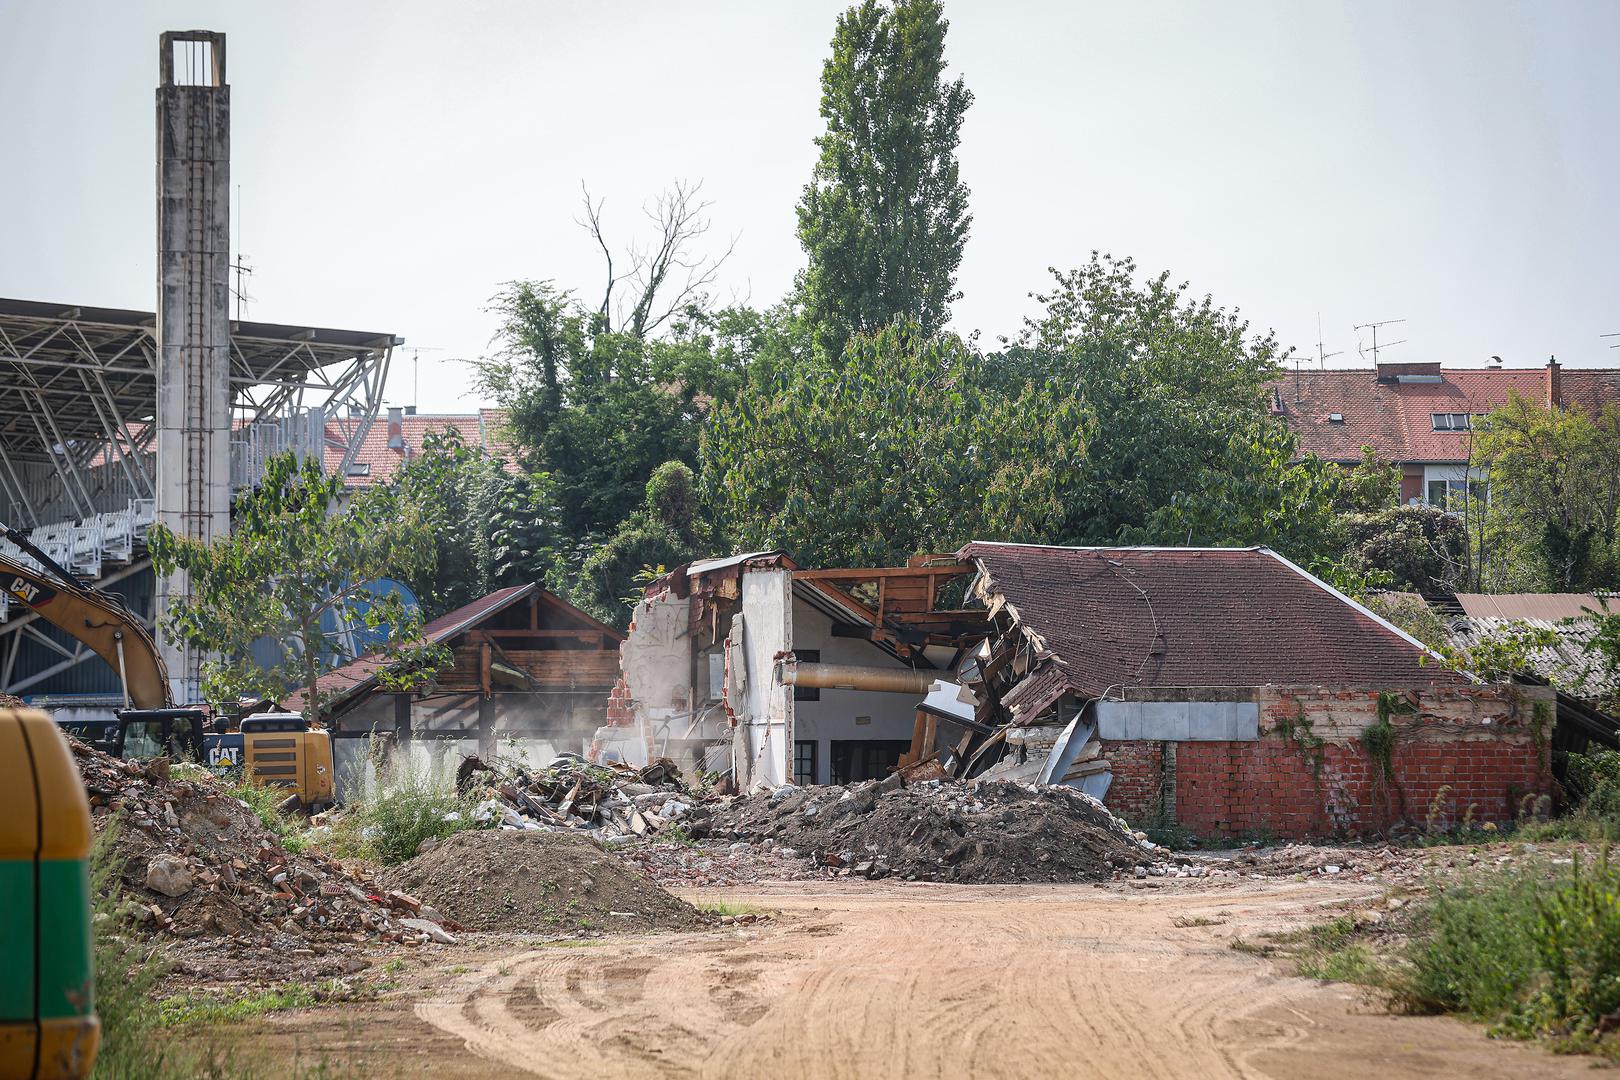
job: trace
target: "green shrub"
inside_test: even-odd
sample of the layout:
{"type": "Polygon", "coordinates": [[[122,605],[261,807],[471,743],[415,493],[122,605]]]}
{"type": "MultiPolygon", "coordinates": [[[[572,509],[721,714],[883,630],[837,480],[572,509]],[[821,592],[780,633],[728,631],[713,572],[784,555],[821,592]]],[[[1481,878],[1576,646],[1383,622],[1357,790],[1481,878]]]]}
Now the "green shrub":
{"type": "Polygon", "coordinates": [[[257,784],[241,778],[227,787],[226,794],[247,804],[282,846],[295,852],[303,846],[302,840],[303,820],[283,813],[276,808],[287,798],[286,790],[257,784]]]}
{"type": "Polygon", "coordinates": [[[1406,964],[1390,981],[1398,1001],[1414,1011],[1457,1012],[1496,1024],[1500,1031],[1520,1037],[1549,1037],[1579,1048],[1591,1045],[1600,1019],[1620,1009],[1620,868],[1612,864],[1606,850],[1593,866],[1583,866],[1577,855],[1569,868],[1538,866],[1446,887],[1419,908],[1420,921],[1405,955],[1406,964]]]}
{"type": "Polygon", "coordinates": [[[497,822],[475,820],[478,798],[458,795],[450,778],[440,779],[421,769],[402,768],[386,775],[372,799],[352,804],[334,823],[326,846],[341,857],[371,860],[391,865],[409,860],[426,839],[443,839],[461,831],[494,826],[497,822]]]}

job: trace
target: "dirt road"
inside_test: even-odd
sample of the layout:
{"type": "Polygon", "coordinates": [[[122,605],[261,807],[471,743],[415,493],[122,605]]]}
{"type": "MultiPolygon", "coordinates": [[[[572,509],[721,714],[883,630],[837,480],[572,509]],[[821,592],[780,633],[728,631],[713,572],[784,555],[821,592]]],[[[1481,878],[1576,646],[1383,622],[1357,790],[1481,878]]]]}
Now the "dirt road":
{"type": "MultiPolygon", "coordinates": [[[[1349,989],[1287,976],[1276,963],[1231,947],[1232,940],[1331,916],[1324,906],[1376,891],[1357,883],[1242,882],[1237,888],[958,887],[804,883],[772,886],[725,898],[783,912],[771,923],[730,932],[611,940],[578,947],[523,948],[445,975],[413,1012],[348,1022],[341,1039],[390,1071],[448,1078],[465,1076],[614,1077],[1235,1077],[1247,1078],[1558,1077],[1590,1074],[1590,1062],[1488,1040],[1476,1029],[1451,1020],[1384,1016],[1349,989]]],[[[303,1047],[321,1040],[306,1027],[303,1047]]]]}

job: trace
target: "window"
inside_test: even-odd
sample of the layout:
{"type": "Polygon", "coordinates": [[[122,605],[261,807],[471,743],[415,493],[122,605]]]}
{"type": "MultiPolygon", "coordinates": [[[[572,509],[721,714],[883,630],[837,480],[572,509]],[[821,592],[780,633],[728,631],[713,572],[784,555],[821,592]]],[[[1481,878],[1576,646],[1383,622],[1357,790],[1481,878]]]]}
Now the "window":
{"type": "Polygon", "coordinates": [[[349,465],[346,471],[346,475],[350,477],[367,477],[371,475],[371,462],[357,462],[349,465]]]}
{"type": "Polygon", "coordinates": [[[794,783],[801,786],[815,784],[816,776],[817,741],[813,740],[794,740],[794,783]]]}
{"type": "Polygon", "coordinates": [[[1427,483],[1428,495],[1427,502],[1432,507],[1458,512],[1465,508],[1465,495],[1483,503],[1489,503],[1489,482],[1482,479],[1465,480],[1459,479],[1432,479],[1427,483]]]}
{"type": "MultiPolygon", "coordinates": [[[[820,688],[810,687],[801,687],[796,685],[794,688],[793,701],[820,701],[820,688]]],[[[812,649],[796,649],[793,654],[800,663],[820,663],[820,651],[812,649]]]]}
{"type": "Polygon", "coordinates": [[[902,754],[909,752],[910,740],[832,740],[830,748],[831,782],[838,786],[869,779],[883,779],[897,765],[902,754]]]}
{"type": "Polygon", "coordinates": [[[1329,413],[1328,420],[1329,422],[1335,424],[1340,424],[1344,423],[1344,417],[1342,413],[1338,412],[1329,413]]]}
{"type": "Polygon", "coordinates": [[[1472,427],[1473,415],[1466,413],[1432,413],[1433,431],[1466,431],[1472,427]]]}

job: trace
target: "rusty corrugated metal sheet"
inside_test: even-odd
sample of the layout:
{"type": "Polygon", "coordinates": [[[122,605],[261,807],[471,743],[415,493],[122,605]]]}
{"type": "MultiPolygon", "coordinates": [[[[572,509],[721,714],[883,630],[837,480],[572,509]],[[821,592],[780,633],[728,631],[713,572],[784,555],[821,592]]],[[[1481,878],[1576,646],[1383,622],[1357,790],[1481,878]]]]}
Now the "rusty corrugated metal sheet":
{"type": "MultiPolygon", "coordinates": [[[[1458,593],[1456,599],[1470,618],[1542,620],[1554,622],[1564,619],[1589,617],[1588,610],[1603,611],[1605,606],[1600,598],[1591,594],[1555,593],[1478,594],[1458,593]]],[[[1620,604],[1616,604],[1616,610],[1620,610],[1620,604]]]]}

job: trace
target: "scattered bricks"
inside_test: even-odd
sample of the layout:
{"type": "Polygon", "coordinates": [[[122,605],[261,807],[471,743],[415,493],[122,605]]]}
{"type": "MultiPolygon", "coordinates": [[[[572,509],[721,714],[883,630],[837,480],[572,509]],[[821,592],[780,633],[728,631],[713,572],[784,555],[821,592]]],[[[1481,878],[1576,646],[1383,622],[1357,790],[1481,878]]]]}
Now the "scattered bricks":
{"type": "Polygon", "coordinates": [[[398,910],[407,910],[414,914],[420,912],[422,907],[421,901],[403,892],[395,890],[387,892],[385,898],[391,908],[398,910]]]}

